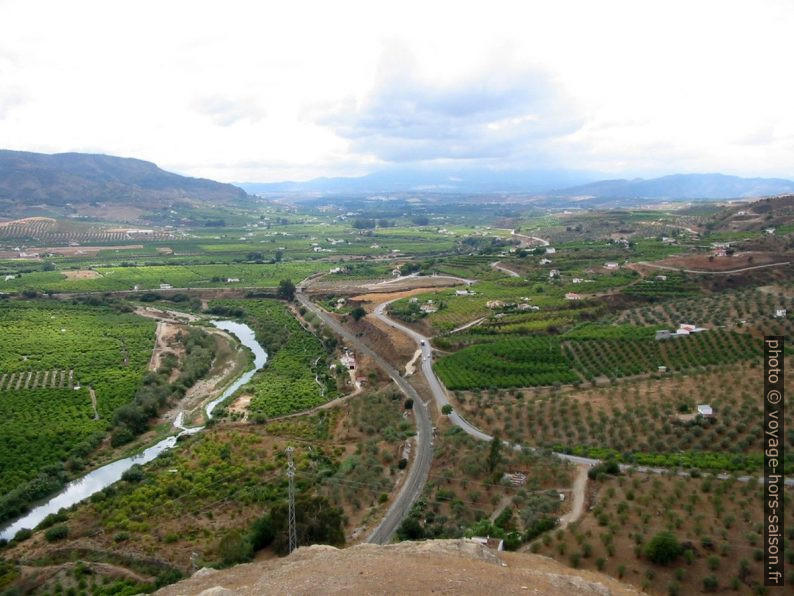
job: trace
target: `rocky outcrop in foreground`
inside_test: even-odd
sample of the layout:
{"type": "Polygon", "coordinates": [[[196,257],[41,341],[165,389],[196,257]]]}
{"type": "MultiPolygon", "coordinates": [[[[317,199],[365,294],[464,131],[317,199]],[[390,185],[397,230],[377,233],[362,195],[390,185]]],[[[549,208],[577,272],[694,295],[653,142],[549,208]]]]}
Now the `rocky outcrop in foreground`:
{"type": "Polygon", "coordinates": [[[202,569],[192,577],[158,591],[160,596],[195,595],[209,596],[279,594],[398,594],[415,593],[484,594],[605,595],[637,595],[636,590],[602,574],[571,569],[551,559],[537,555],[514,553],[498,553],[471,540],[440,540],[423,542],[406,542],[385,546],[362,544],[345,549],[317,545],[298,549],[289,557],[250,563],[223,570],[202,569]]]}

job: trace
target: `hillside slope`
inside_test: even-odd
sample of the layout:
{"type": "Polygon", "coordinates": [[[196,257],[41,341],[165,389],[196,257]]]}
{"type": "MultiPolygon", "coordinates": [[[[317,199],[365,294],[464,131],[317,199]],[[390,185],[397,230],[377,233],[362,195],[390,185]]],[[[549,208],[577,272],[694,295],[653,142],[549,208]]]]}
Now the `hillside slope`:
{"type": "Polygon", "coordinates": [[[514,553],[496,553],[485,547],[468,540],[438,540],[423,542],[406,542],[385,546],[362,544],[342,550],[318,545],[299,549],[287,558],[250,563],[219,571],[207,569],[201,570],[192,577],[158,591],[161,596],[194,595],[324,594],[404,594],[411,593],[498,594],[527,593],[554,595],[589,594],[622,596],[640,594],[636,590],[604,575],[568,568],[551,559],[535,555],[514,553]]]}
{"type": "Polygon", "coordinates": [[[44,204],[58,206],[68,203],[85,203],[96,202],[126,204],[138,207],[152,207],[164,200],[183,198],[196,201],[226,203],[245,199],[247,193],[238,187],[205,179],[187,177],[164,171],[154,164],[143,160],[96,154],[66,153],[52,155],[36,153],[0,150],[0,205],[35,205],[44,204]]]}

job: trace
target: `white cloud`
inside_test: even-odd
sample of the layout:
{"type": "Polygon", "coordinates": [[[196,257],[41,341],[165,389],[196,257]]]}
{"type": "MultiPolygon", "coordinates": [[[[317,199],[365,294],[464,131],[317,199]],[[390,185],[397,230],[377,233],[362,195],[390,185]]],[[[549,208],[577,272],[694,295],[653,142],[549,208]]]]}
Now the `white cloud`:
{"type": "Polygon", "coordinates": [[[459,161],[477,165],[535,166],[539,163],[629,175],[684,170],[793,176],[794,117],[789,106],[794,90],[789,61],[794,5],[790,1],[564,1],[555,3],[414,1],[396,3],[303,1],[284,3],[176,1],[0,1],[0,138],[5,148],[52,151],[88,150],[140,157],[181,172],[230,180],[265,180],[360,173],[393,161],[459,161]]]}

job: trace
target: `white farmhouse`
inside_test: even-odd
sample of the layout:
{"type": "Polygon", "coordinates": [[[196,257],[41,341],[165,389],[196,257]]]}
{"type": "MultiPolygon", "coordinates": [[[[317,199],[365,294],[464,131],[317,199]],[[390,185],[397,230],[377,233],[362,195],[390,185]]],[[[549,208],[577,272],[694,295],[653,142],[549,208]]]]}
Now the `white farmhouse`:
{"type": "Polygon", "coordinates": [[[698,414],[705,417],[709,417],[713,416],[713,412],[712,407],[708,404],[701,404],[697,406],[697,410],[698,414]]]}

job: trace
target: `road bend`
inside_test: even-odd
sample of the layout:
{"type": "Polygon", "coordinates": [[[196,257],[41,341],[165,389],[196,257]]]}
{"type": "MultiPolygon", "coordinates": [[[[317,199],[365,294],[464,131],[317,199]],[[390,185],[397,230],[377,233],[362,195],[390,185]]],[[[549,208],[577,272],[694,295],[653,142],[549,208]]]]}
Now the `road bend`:
{"type": "Polygon", "coordinates": [[[395,368],[352,333],[346,329],[326,311],[312,302],[304,295],[302,282],[296,289],[296,298],[300,304],[320,318],[326,325],[350,344],[353,349],[370,357],[394,382],[405,396],[413,400],[413,411],[415,415],[417,429],[416,444],[416,453],[401,489],[380,523],[368,537],[367,542],[386,545],[390,541],[401,522],[408,514],[415,500],[421,495],[428,477],[433,456],[432,433],[432,425],[427,407],[416,391],[395,368]]]}
{"type": "MultiPolygon", "coordinates": [[[[449,402],[445,389],[433,369],[432,349],[429,338],[387,316],[385,310],[392,301],[379,304],[373,314],[384,323],[404,333],[416,341],[422,352],[422,370],[426,378],[439,411],[449,402]]],[[[447,418],[455,425],[474,438],[485,441],[491,441],[493,437],[484,432],[469,422],[453,409],[447,418]]],[[[557,452],[553,452],[554,456],[577,465],[593,466],[603,462],[602,460],[557,452]]],[[[621,464],[620,468],[624,471],[631,471],[649,474],[661,474],[670,473],[671,469],[667,468],[621,464]]],[[[786,478],[784,482],[788,486],[794,486],[794,478],[786,478]]],[[[750,481],[751,477],[747,476],[741,476],[735,479],[744,482],[750,481]]],[[[715,474],[717,479],[727,479],[731,477],[726,474],[715,474]]],[[[678,471],[676,475],[689,476],[687,471],[678,471]]],[[[509,447],[517,449],[522,447],[505,442],[509,447]]]]}

